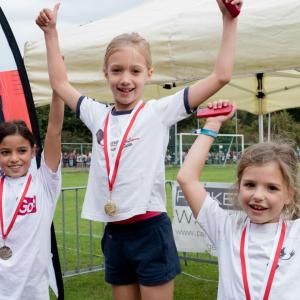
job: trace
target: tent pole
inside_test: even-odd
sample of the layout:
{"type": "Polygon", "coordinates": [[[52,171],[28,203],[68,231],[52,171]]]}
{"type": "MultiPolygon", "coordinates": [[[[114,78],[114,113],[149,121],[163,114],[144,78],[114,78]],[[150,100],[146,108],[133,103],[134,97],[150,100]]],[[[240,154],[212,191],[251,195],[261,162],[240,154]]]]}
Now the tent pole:
{"type": "Polygon", "coordinates": [[[258,116],[259,134],[259,143],[265,142],[264,141],[264,137],[263,118],[263,98],[265,97],[265,93],[263,91],[263,73],[257,73],[256,76],[258,84],[256,98],[257,96],[258,104],[258,108],[259,108],[258,112],[258,116]]]}
{"type": "Polygon", "coordinates": [[[270,143],[271,139],[271,113],[268,113],[268,143],[270,143]]]}
{"type": "Polygon", "coordinates": [[[259,133],[259,143],[263,143],[264,141],[263,126],[263,114],[259,114],[258,117],[259,133]]]}
{"type": "MultiPolygon", "coordinates": [[[[238,131],[238,112],[236,109],[235,116],[235,134],[237,135],[238,131]]],[[[236,153],[238,153],[238,140],[236,135],[235,142],[236,140],[236,153]]]]}
{"type": "Polygon", "coordinates": [[[174,124],[175,128],[175,133],[174,131],[175,137],[175,150],[174,148],[175,152],[175,165],[177,165],[178,161],[178,151],[177,146],[178,148],[178,144],[177,137],[178,139],[177,130],[177,123],[174,124]]]}

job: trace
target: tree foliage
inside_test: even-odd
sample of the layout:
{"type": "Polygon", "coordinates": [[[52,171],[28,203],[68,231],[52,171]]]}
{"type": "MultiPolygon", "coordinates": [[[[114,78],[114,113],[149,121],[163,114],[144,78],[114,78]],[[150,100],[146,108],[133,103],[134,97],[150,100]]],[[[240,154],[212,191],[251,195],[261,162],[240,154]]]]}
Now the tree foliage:
{"type": "MultiPolygon", "coordinates": [[[[292,114],[286,111],[280,111],[273,114],[272,117],[271,125],[272,129],[272,134],[273,138],[279,137],[277,138],[295,142],[298,145],[300,145],[300,121],[296,122],[292,114]]],[[[299,118],[299,114],[297,117],[299,118]]]]}
{"type": "MultiPolygon", "coordinates": [[[[292,140],[298,145],[300,145],[300,108],[278,111],[271,114],[271,127],[272,139],[276,139],[277,137],[292,140]]],[[[246,144],[258,143],[258,117],[252,114],[242,111],[237,111],[237,117],[234,117],[223,124],[220,133],[231,133],[244,134],[246,144]]],[[[76,118],[75,114],[67,106],[65,109],[64,123],[62,137],[62,141],[65,143],[92,143],[92,137],[90,132],[80,119],[76,118]]],[[[197,119],[193,113],[190,117],[178,123],[178,132],[192,132],[194,129],[203,127],[205,120],[197,119]]],[[[36,108],[42,141],[44,139],[47,126],[49,109],[49,105],[36,108]]],[[[264,115],[264,136],[267,136],[267,117],[264,115]]]]}
{"type": "MultiPolygon", "coordinates": [[[[89,130],[83,123],[80,119],[76,118],[75,113],[65,106],[64,121],[62,135],[62,142],[67,143],[92,143],[92,136],[89,130]]],[[[36,108],[37,115],[40,131],[42,142],[44,139],[47,128],[49,108],[51,106],[48,105],[36,108]]]]}

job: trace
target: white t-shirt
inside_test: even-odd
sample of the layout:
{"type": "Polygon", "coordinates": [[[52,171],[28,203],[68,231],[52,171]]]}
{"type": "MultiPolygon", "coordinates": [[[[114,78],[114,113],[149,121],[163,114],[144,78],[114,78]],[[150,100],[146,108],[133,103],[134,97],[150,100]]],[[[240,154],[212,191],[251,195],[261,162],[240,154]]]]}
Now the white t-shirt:
{"type": "MultiPolygon", "coordinates": [[[[207,234],[211,241],[215,246],[218,254],[219,270],[218,300],[230,300],[245,299],[245,294],[243,285],[240,258],[240,242],[242,231],[247,221],[247,216],[242,212],[236,212],[225,210],[219,207],[218,202],[207,196],[197,219],[200,225],[207,234]]],[[[297,282],[300,277],[300,219],[293,221],[286,221],[287,228],[284,242],[281,252],[278,265],[270,292],[269,299],[280,300],[292,300],[299,299],[300,289],[297,282]]],[[[248,262],[249,260],[248,281],[251,286],[253,300],[257,300],[260,293],[267,266],[274,241],[278,223],[258,225],[251,223],[249,233],[248,262]]]]}
{"type": "MultiPolygon", "coordinates": [[[[80,117],[92,133],[93,142],[91,164],[85,198],[82,211],[82,217],[92,220],[107,222],[127,219],[135,215],[144,213],[148,211],[166,211],[165,202],[165,183],[164,160],[169,138],[169,130],[170,126],[187,117],[190,113],[187,103],[187,88],[173,95],[157,100],[148,101],[139,113],[135,122],[129,133],[122,153],[118,171],[111,197],[109,195],[107,171],[104,156],[103,139],[104,123],[107,115],[111,108],[103,104],[96,102],[89,98],[80,98],[79,105],[80,117]],[[104,213],[104,206],[109,198],[117,204],[117,214],[111,218],[104,213]]],[[[119,137],[129,116],[129,113],[112,111],[110,118],[110,148],[113,152],[119,141],[119,137]]]]}
{"type": "MultiPolygon", "coordinates": [[[[11,258],[7,260],[0,259],[0,300],[45,300],[49,299],[49,282],[48,267],[51,260],[51,249],[50,228],[56,204],[61,188],[61,175],[60,166],[54,174],[46,165],[42,154],[41,166],[38,170],[34,167],[29,168],[32,176],[32,180],[22,204],[13,227],[5,241],[5,245],[12,249],[13,254],[11,258]]],[[[17,199],[22,191],[27,177],[25,176],[16,179],[5,177],[3,206],[4,214],[4,225],[5,233],[11,220],[17,205],[17,199]]],[[[0,247],[4,246],[3,245],[2,233],[0,236],[0,247]]]]}

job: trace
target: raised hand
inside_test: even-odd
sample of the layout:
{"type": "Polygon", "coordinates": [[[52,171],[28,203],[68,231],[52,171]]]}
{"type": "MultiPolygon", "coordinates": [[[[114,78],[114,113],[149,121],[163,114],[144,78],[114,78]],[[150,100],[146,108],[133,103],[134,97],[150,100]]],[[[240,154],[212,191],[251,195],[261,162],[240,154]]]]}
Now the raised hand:
{"type": "Polygon", "coordinates": [[[230,101],[226,99],[221,99],[217,101],[215,101],[213,102],[208,104],[208,107],[211,108],[217,109],[218,108],[227,107],[228,105],[232,105],[232,109],[230,113],[225,115],[221,115],[207,118],[206,122],[208,123],[213,122],[217,122],[221,124],[228,119],[230,119],[234,114],[236,110],[236,105],[232,103],[228,102],[230,101]]]}
{"type": "Polygon", "coordinates": [[[45,32],[46,32],[52,28],[55,28],[56,26],[57,16],[60,5],[60,3],[58,3],[54,6],[53,10],[46,8],[42,9],[36,19],[36,24],[45,32]]]}
{"type": "MultiPolygon", "coordinates": [[[[230,12],[228,10],[223,2],[223,0],[217,0],[217,2],[221,11],[224,16],[230,16],[228,17],[232,18],[232,16],[230,12]]],[[[233,5],[237,5],[239,9],[240,10],[243,3],[243,0],[225,0],[226,3],[229,3],[233,5]]]]}

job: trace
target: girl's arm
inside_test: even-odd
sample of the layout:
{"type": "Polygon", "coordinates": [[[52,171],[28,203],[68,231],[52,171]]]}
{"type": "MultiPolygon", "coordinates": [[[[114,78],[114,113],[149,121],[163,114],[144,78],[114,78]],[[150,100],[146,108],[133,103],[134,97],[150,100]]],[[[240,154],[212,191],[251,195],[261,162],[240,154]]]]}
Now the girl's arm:
{"type": "Polygon", "coordinates": [[[48,68],[50,83],[53,90],[74,112],[76,109],[77,101],[81,95],[78,91],[71,86],[68,80],[66,69],[62,58],[59,46],[58,35],[56,27],[57,14],[59,8],[59,4],[56,4],[53,10],[47,9],[43,9],[38,16],[36,20],[36,24],[44,31],[45,43],[46,41],[47,54],[48,68]]]}
{"type": "Polygon", "coordinates": [[[50,109],[48,119],[48,125],[44,143],[44,156],[46,165],[54,172],[57,171],[60,162],[61,156],[61,135],[63,123],[64,113],[64,103],[58,96],[54,91],[52,97],[52,101],[50,105],[50,109]]]}
{"type": "MultiPolygon", "coordinates": [[[[221,0],[217,0],[219,6],[223,16],[223,31],[222,36],[221,43],[216,61],[213,72],[208,77],[204,79],[199,81],[190,87],[188,97],[189,101],[189,105],[192,109],[197,107],[203,102],[213,95],[226,84],[231,80],[232,72],[234,63],[235,49],[236,38],[237,24],[238,18],[233,18],[230,14],[221,0]]],[[[243,0],[228,0],[231,4],[242,5],[243,0]]]]}
{"type": "MultiPolygon", "coordinates": [[[[189,151],[179,172],[177,176],[177,180],[182,190],[186,200],[187,200],[195,218],[198,216],[207,194],[203,186],[199,180],[203,168],[205,164],[206,159],[214,139],[213,137],[204,134],[200,134],[195,141],[189,151]]],[[[220,116],[208,118],[204,126],[204,129],[210,130],[218,132],[223,122],[228,119],[232,117],[236,109],[236,108],[233,104],[233,108],[230,114],[226,116],[220,116]]],[[[221,100],[208,105],[210,106],[217,107],[224,107],[228,105],[228,101],[221,100]]]]}

